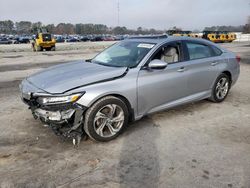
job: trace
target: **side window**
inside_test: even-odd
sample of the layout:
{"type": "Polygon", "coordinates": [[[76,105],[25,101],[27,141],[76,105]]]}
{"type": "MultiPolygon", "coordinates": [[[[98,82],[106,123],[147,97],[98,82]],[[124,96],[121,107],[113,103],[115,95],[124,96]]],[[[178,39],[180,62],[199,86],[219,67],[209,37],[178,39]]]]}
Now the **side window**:
{"type": "Polygon", "coordinates": [[[211,46],[212,50],[213,50],[214,56],[220,56],[222,53],[222,51],[218,48],[214,46],[211,46]]]}
{"type": "Polygon", "coordinates": [[[172,43],[174,44],[169,44],[165,46],[161,47],[161,49],[155,54],[154,55],[152,59],[150,60],[157,59],[158,59],[166,62],[170,64],[171,63],[179,62],[180,60],[180,45],[178,44],[172,43]]]}
{"type": "Polygon", "coordinates": [[[186,43],[189,55],[189,59],[191,60],[205,58],[213,56],[211,48],[209,46],[197,43],[194,43],[188,42],[186,43]]]}

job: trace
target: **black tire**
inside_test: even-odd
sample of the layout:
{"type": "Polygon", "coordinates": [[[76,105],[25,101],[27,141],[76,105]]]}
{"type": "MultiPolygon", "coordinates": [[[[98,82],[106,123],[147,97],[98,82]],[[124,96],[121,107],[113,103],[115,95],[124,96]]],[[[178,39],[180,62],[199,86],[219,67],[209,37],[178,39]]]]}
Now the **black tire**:
{"type": "Polygon", "coordinates": [[[55,51],[56,50],[55,46],[52,46],[51,49],[51,51],[55,51]]]}
{"type": "Polygon", "coordinates": [[[129,118],[129,114],[128,109],[125,103],[120,99],[116,97],[112,96],[108,96],[101,99],[96,102],[86,111],[85,116],[84,126],[84,130],[90,138],[96,141],[104,142],[109,141],[115,138],[123,132],[128,123],[129,118]],[[118,108],[123,110],[124,118],[123,125],[122,123],[121,127],[118,132],[115,133],[115,134],[108,137],[101,136],[98,134],[97,133],[94,127],[95,126],[94,121],[95,118],[97,113],[98,112],[107,105],[109,105],[110,104],[114,104],[120,107],[121,108],[118,108]]]}
{"type": "Polygon", "coordinates": [[[210,96],[209,100],[216,103],[220,103],[220,102],[224,101],[228,94],[231,86],[231,82],[230,79],[227,74],[221,73],[223,74],[220,74],[218,78],[216,80],[213,87],[211,97],[210,96]],[[228,83],[228,88],[226,93],[225,96],[224,96],[221,98],[220,99],[217,95],[217,87],[218,83],[224,78],[225,78],[227,83],[228,83]]]}

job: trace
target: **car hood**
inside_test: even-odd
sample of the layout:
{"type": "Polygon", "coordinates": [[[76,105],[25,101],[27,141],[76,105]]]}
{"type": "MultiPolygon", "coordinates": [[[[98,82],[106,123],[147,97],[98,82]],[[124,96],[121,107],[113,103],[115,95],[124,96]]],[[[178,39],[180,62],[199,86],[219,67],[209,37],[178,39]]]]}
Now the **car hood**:
{"type": "Polygon", "coordinates": [[[76,62],[66,63],[64,64],[53,66],[44,70],[34,74],[27,78],[29,82],[38,88],[43,90],[49,93],[63,93],[79,87],[96,83],[109,80],[114,78],[114,79],[124,75],[127,69],[126,67],[111,67],[87,62],[83,61],[78,61],[76,62]]]}

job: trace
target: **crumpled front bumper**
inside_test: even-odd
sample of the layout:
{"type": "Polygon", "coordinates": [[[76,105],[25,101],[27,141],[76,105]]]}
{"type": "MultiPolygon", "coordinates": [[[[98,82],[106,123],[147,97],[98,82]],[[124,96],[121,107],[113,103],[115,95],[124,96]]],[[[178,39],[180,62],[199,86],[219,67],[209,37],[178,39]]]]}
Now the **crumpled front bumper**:
{"type": "Polygon", "coordinates": [[[22,101],[29,106],[29,108],[32,112],[34,118],[40,120],[47,125],[54,131],[56,135],[62,135],[66,137],[74,137],[76,134],[81,135],[85,134],[82,127],[83,123],[83,114],[87,108],[78,104],[74,103],[70,103],[50,105],[44,106],[38,103],[38,96],[33,94],[41,93],[45,92],[36,87],[26,80],[25,80],[20,84],[21,97],[22,101]]]}
{"type": "Polygon", "coordinates": [[[65,111],[60,110],[56,111],[50,111],[39,108],[38,108],[33,111],[33,115],[36,116],[41,119],[41,118],[44,119],[45,122],[63,122],[67,121],[72,117],[75,112],[75,110],[73,109],[63,110],[65,111]]]}

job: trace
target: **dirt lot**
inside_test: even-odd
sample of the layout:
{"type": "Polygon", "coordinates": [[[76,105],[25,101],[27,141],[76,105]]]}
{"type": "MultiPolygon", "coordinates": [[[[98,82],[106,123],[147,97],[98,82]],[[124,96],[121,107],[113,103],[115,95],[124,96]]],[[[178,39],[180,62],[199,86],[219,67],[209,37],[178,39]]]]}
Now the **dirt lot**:
{"type": "Polygon", "coordinates": [[[126,132],[117,139],[107,143],[97,143],[90,140],[82,142],[79,148],[73,148],[71,141],[64,141],[57,137],[47,128],[43,127],[39,121],[34,120],[29,110],[19,99],[18,85],[21,79],[30,74],[48,66],[68,61],[91,57],[103,48],[112,43],[100,43],[59,44],[56,52],[49,52],[35,53],[30,51],[29,45],[20,45],[0,46],[0,130],[0,179],[0,187],[98,187],[178,187],[182,188],[219,187],[229,188],[233,187],[250,188],[250,46],[245,43],[224,44],[225,47],[240,54],[243,59],[241,65],[241,74],[237,84],[232,89],[227,99],[222,104],[215,104],[205,100],[197,103],[179,107],[175,109],[151,115],[129,126],[126,132]]]}

